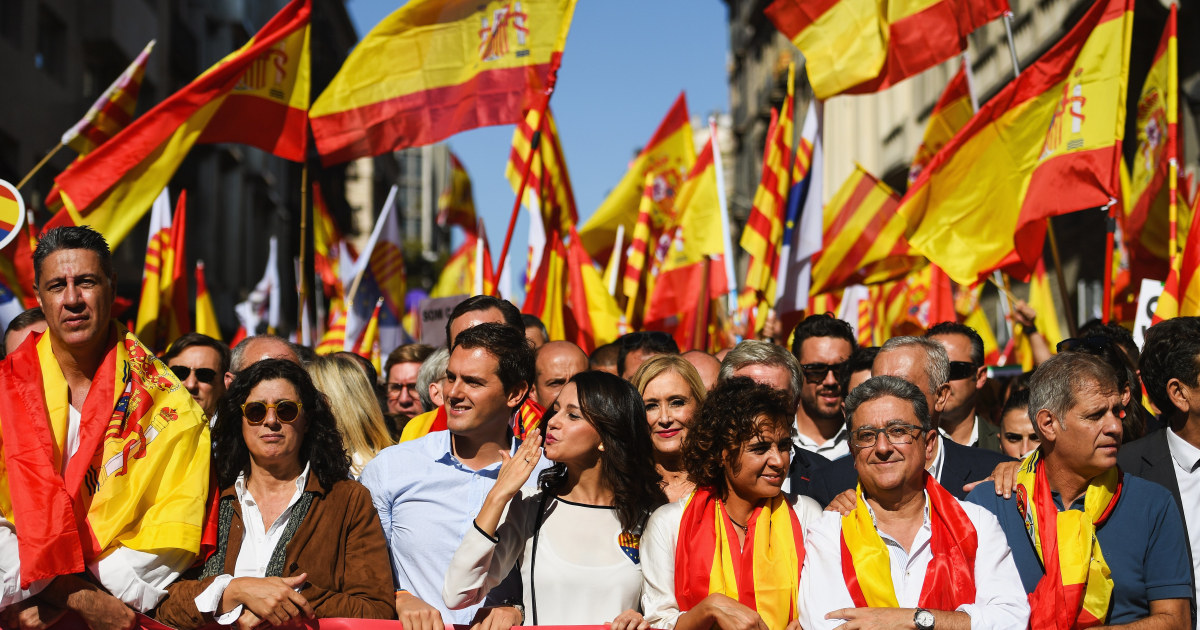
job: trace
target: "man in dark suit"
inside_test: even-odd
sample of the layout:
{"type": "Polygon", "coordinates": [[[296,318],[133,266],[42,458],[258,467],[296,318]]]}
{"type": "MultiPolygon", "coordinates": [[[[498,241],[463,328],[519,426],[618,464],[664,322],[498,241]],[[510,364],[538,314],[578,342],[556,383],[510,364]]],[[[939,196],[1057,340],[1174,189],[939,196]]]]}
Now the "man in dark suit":
{"type": "MultiPolygon", "coordinates": [[[[924,393],[935,425],[949,398],[950,387],[948,383],[949,361],[945,347],[929,338],[907,337],[893,337],[883,345],[873,364],[872,376],[887,375],[899,377],[914,384],[924,393]]],[[[1011,460],[1008,456],[978,448],[962,446],[938,435],[936,447],[927,469],[951,494],[960,499],[965,497],[964,484],[982,480],[990,475],[998,463],[1011,460]]],[[[857,473],[850,458],[842,458],[812,471],[806,494],[826,506],[840,493],[854,489],[857,483],[857,473]]]]}
{"type": "Polygon", "coordinates": [[[1200,317],[1178,317],[1157,324],[1147,330],[1139,362],[1141,377],[1150,398],[1161,413],[1165,426],[1121,447],[1118,456],[1118,464],[1124,472],[1158,483],[1170,491],[1183,518],[1194,576],[1200,579],[1200,448],[1200,317]]]}
{"type": "Polygon", "coordinates": [[[939,430],[943,437],[966,446],[973,446],[1000,453],[1001,449],[998,428],[977,414],[978,393],[987,383],[987,368],[984,362],[984,348],[982,339],[973,328],[954,322],[941,322],[931,327],[924,336],[942,344],[946,349],[949,360],[949,382],[950,392],[946,407],[941,411],[939,430]]]}

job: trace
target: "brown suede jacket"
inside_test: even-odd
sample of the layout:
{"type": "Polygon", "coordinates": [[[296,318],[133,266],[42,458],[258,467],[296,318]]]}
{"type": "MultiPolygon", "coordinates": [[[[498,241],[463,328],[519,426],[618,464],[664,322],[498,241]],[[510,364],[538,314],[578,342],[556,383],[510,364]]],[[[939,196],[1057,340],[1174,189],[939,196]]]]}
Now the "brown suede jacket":
{"type": "MultiPolygon", "coordinates": [[[[369,491],[359,483],[349,479],[337,482],[327,489],[320,484],[315,474],[310,474],[305,490],[316,493],[309,511],[286,548],[284,577],[307,573],[307,582],[300,594],[306,598],[318,617],[396,619],[390,560],[383,531],[369,491]]],[[[183,630],[190,630],[214,622],[213,616],[199,613],[194,600],[215,578],[197,579],[203,568],[202,564],[191,569],[168,588],[168,594],[153,614],[158,621],[183,630]]],[[[220,501],[233,501],[234,514],[230,529],[223,573],[233,574],[245,531],[235,489],[231,486],[222,490],[220,501]]]]}

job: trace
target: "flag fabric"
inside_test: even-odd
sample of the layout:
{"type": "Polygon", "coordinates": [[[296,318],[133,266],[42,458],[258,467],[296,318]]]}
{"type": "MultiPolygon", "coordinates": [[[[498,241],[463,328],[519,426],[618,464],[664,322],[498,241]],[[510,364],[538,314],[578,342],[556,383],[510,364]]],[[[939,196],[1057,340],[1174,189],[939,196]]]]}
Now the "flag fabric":
{"type": "Polygon", "coordinates": [[[330,325],[322,337],[320,342],[315,349],[316,354],[321,355],[326,355],[344,351],[346,348],[345,329],[346,319],[346,312],[334,313],[330,325]]]}
{"type": "Polygon", "coordinates": [[[400,323],[405,304],[404,299],[407,289],[402,233],[397,205],[398,186],[392,186],[368,241],[359,257],[352,277],[358,279],[357,290],[352,297],[347,295],[345,337],[348,343],[356,342],[373,316],[377,301],[382,298],[384,303],[378,318],[379,339],[380,347],[388,352],[407,341],[407,336],[400,323]]]}
{"type": "Polygon", "coordinates": [[[342,276],[348,269],[343,259],[354,257],[353,247],[344,237],[331,213],[318,182],[314,182],[312,187],[313,205],[313,215],[314,269],[321,282],[323,293],[329,299],[331,314],[345,311],[344,301],[345,283],[342,276]]]}
{"type": "Polygon", "coordinates": [[[625,298],[625,316],[627,324],[634,329],[642,328],[649,294],[653,291],[656,267],[659,259],[659,246],[664,233],[673,222],[672,209],[666,206],[674,204],[674,194],[656,198],[654,175],[648,174],[645,183],[637,221],[631,236],[631,241],[626,253],[622,293],[625,298]]]}
{"type": "MultiPolygon", "coordinates": [[[[35,291],[33,260],[32,255],[37,243],[36,229],[32,221],[32,214],[26,209],[26,225],[22,228],[24,233],[16,237],[0,251],[0,328],[6,329],[11,320],[25,310],[38,306],[35,291]]],[[[19,194],[0,186],[0,203],[16,205],[19,194]]]]}
{"type": "Polygon", "coordinates": [[[685,96],[681,93],[643,149],[633,161],[621,180],[591,217],[579,230],[583,245],[595,260],[604,261],[608,259],[615,241],[618,226],[622,226],[627,237],[633,233],[647,176],[651,175],[655,185],[656,200],[661,201],[673,196],[695,161],[694,141],[685,96]]]}
{"type": "Polygon", "coordinates": [[[198,260],[195,270],[196,293],[195,302],[195,332],[206,335],[219,341],[222,340],[219,324],[211,298],[207,288],[203,261],[198,260]]]}
{"type": "MultiPolygon", "coordinates": [[[[1039,259],[1029,280],[1029,305],[1037,314],[1034,324],[1037,330],[1045,339],[1052,352],[1064,338],[1060,326],[1049,278],[1045,266],[1044,259],[1039,259]]],[[[1035,368],[1032,350],[1028,336],[1023,329],[1016,332],[1015,350],[1017,358],[1026,372],[1035,368]]]]}
{"type": "MultiPolygon", "coordinates": [[[[1168,276],[1162,293],[1159,297],[1153,319],[1153,323],[1179,316],[1200,316],[1200,259],[1200,221],[1192,220],[1181,250],[1175,257],[1175,263],[1168,276]]],[[[1193,213],[1200,211],[1200,195],[1192,208],[1193,213]]]]}
{"type": "Polygon", "coordinates": [[[325,165],[432,143],[472,128],[518,122],[546,86],[553,70],[558,67],[575,7],[575,0],[524,0],[517,6],[509,0],[412,0],[381,21],[355,47],[327,88],[316,100],[310,113],[313,135],[325,165]]]}
{"type": "Polygon", "coordinates": [[[775,307],[784,330],[793,329],[808,308],[810,296],[812,257],[822,248],[823,212],[823,104],[815,99],[810,102],[796,150],[792,173],[792,186],[788,194],[787,210],[777,283],[778,291],[775,307]]]}
{"type": "Polygon", "coordinates": [[[149,55],[156,43],[152,39],[115,81],[101,94],[83,117],[62,135],[61,143],[72,148],[80,155],[85,155],[127,126],[133,118],[136,111],[137,102],[145,72],[149,55]]]}
{"type": "MultiPolygon", "coordinates": [[[[560,231],[564,233],[578,221],[578,211],[554,117],[548,108],[540,134],[539,146],[533,160],[523,199],[524,205],[532,211],[540,211],[543,224],[558,223],[560,231]]],[[[538,123],[539,113],[531,109],[515,129],[509,159],[504,173],[515,193],[520,189],[526,164],[530,157],[533,133],[538,123]]]]}
{"type": "Polygon", "coordinates": [[[430,293],[430,298],[437,298],[464,295],[493,294],[495,288],[490,251],[485,238],[481,239],[473,231],[468,233],[464,242],[448,259],[430,293]],[[482,283],[477,289],[477,278],[480,274],[482,283]],[[479,265],[477,261],[482,258],[484,265],[479,265]]]}
{"type": "Polygon", "coordinates": [[[381,355],[379,341],[379,326],[381,310],[385,302],[384,298],[379,298],[376,302],[375,307],[370,318],[356,342],[352,351],[359,356],[369,360],[373,365],[377,374],[382,371],[380,359],[381,355]]]}
{"type": "Polygon", "coordinates": [[[531,284],[532,290],[527,293],[521,312],[537,315],[546,326],[551,340],[564,339],[575,343],[589,353],[597,347],[616,339],[621,313],[612,295],[608,293],[599,271],[595,267],[576,230],[572,229],[566,245],[557,231],[553,229],[548,236],[537,278],[531,284]]]}
{"type": "Polygon", "coordinates": [[[788,195],[791,186],[794,92],[794,65],[788,69],[787,95],[779,112],[773,111],[765,145],[761,178],[754,198],[753,205],[739,244],[750,255],[744,287],[747,292],[753,290],[759,302],[766,302],[769,307],[774,305],[777,292],[776,280],[786,218],[788,195]]]}
{"type": "Polygon", "coordinates": [[[277,237],[272,236],[269,241],[267,265],[263,276],[244,301],[234,306],[241,328],[231,345],[235,345],[242,337],[260,334],[259,327],[265,320],[266,328],[265,332],[273,334],[278,330],[281,322],[281,305],[282,297],[278,266],[278,244],[277,237]]]}
{"type": "Polygon", "coordinates": [[[1067,35],[983,106],[970,122],[932,159],[902,200],[899,212],[907,220],[909,245],[942,267],[957,283],[970,284],[981,274],[1007,264],[1014,275],[1026,277],[1042,251],[1048,217],[1105,205],[1119,196],[1119,164],[1123,137],[1133,0],[1099,0],[1067,35]]]}
{"type": "Polygon", "coordinates": [[[453,152],[449,152],[449,161],[450,173],[445,187],[439,196],[437,222],[439,226],[444,227],[451,225],[457,225],[465,231],[470,232],[474,230],[476,225],[476,213],[473,197],[471,180],[462,163],[453,152]]]}
{"type": "Polygon", "coordinates": [[[841,93],[866,93],[880,91],[946,60],[967,49],[966,36],[987,22],[999,17],[1010,9],[1006,0],[902,0],[886,3],[869,0],[776,0],[764,10],[776,27],[804,53],[806,70],[816,98],[824,100],[841,93]]]}
{"type": "Polygon", "coordinates": [[[141,341],[157,353],[163,353],[171,342],[192,329],[189,313],[185,247],[186,209],[186,191],[180,192],[172,218],[168,190],[164,189],[154,203],[145,258],[141,298],[137,314],[136,334],[141,341]]]}
{"type": "MultiPolygon", "coordinates": [[[[1166,25],[1138,100],[1137,113],[1137,148],[1134,154],[1124,208],[1123,231],[1131,257],[1130,266],[1135,276],[1161,278],[1167,273],[1170,261],[1168,202],[1171,188],[1168,184],[1170,176],[1169,160],[1176,156],[1171,141],[1178,137],[1178,103],[1179,99],[1176,27],[1176,5],[1172,4],[1166,25]]],[[[1192,219],[1190,212],[1182,212],[1177,223],[1181,233],[1186,233],[1192,219]]],[[[1185,202],[1180,209],[1187,210],[1188,206],[1185,202]]]]}
{"type": "MultiPolygon", "coordinates": [[[[151,206],[153,200],[169,181],[192,147],[205,133],[205,128],[215,121],[224,125],[249,124],[279,130],[272,120],[248,118],[247,108],[228,107],[224,104],[248,103],[255,95],[229,102],[230,95],[245,84],[247,74],[260,65],[261,58],[271,58],[282,44],[286,47],[290,35],[306,30],[310,11],[309,0],[293,0],[277,14],[243,47],[227,56],[184,88],[169,97],[59,175],[56,180],[65,211],[57,213],[47,224],[46,229],[66,225],[88,225],[101,232],[112,248],[119,244],[151,206]]],[[[297,90],[291,95],[284,93],[277,100],[287,103],[297,90]]],[[[208,140],[219,141],[226,139],[209,136],[208,140]]]]}
{"type": "Polygon", "coordinates": [[[912,254],[904,234],[907,224],[896,212],[901,199],[891,188],[870,174],[859,164],[855,170],[826,206],[823,221],[823,248],[813,256],[811,293],[815,295],[854,284],[874,284],[896,278],[921,265],[921,258],[912,254]]]}
{"type": "Polygon", "coordinates": [[[910,166],[907,183],[911,184],[917,180],[921,172],[937,152],[950,141],[957,132],[966,125],[974,113],[970,89],[969,68],[965,58],[958,72],[953,76],[931,112],[921,144],[918,148],[910,166]]]}

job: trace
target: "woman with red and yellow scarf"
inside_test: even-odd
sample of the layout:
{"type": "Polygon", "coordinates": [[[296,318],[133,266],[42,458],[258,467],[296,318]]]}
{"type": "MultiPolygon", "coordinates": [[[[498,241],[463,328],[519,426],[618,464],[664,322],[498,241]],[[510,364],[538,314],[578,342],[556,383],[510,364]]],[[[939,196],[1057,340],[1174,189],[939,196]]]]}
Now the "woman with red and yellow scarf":
{"type": "Polygon", "coordinates": [[[651,517],[642,540],[644,586],[641,604],[647,621],[655,628],[693,629],[757,627],[761,630],[797,629],[797,596],[804,551],[802,525],[820,514],[819,505],[804,496],[793,506],[780,490],[789,468],[794,409],[785,393],[745,378],[733,378],[714,388],[694,418],[683,446],[684,465],[698,488],[686,498],[658,509],[651,517]]]}

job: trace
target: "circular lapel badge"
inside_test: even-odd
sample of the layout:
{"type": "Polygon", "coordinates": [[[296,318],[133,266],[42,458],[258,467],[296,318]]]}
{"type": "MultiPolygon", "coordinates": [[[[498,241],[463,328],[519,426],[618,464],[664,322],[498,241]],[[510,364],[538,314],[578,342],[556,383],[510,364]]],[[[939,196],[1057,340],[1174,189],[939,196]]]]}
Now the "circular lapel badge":
{"type": "Polygon", "coordinates": [[[5,180],[0,180],[0,248],[7,246],[20,233],[25,217],[25,206],[22,198],[15,186],[5,180]]]}

